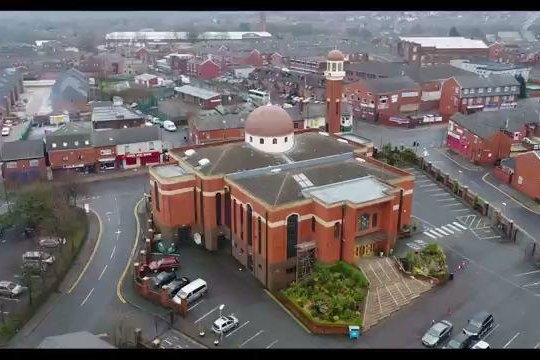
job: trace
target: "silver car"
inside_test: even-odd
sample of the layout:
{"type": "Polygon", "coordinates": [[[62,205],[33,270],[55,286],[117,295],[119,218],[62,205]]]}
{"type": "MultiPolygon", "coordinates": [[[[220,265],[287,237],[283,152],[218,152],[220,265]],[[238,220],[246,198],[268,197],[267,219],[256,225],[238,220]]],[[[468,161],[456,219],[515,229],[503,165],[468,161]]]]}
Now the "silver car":
{"type": "Polygon", "coordinates": [[[453,325],[449,321],[445,320],[441,320],[431,326],[431,327],[425,334],[422,338],[422,342],[424,346],[429,347],[435,347],[439,344],[444,340],[449,337],[453,329],[453,325]]]}
{"type": "Polygon", "coordinates": [[[25,288],[22,286],[13,282],[9,281],[0,281],[0,296],[9,297],[15,297],[19,295],[23,292],[25,288]]]}
{"type": "Polygon", "coordinates": [[[212,330],[217,334],[223,334],[237,327],[239,323],[239,320],[232,314],[228,316],[221,316],[216,320],[214,322],[212,326],[212,330]]]}

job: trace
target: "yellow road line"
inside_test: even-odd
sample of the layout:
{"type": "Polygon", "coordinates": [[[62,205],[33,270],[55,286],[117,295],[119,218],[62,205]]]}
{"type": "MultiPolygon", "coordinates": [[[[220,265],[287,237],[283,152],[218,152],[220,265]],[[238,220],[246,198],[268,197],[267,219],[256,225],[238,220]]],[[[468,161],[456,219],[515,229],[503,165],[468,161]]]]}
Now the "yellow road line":
{"type": "Polygon", "coordinates": [[[495,185],[486,179],[486,177],[491,174],[488,171],[482,178],[483,182],[484,182],[508,197],[514,202],[526,209],[536,214],[540,214],[540,212],[536,211],[532,209],[515,198],[510,194],[503,190],[499,188],[495,185]]]}
{"type": "Polygon", "coordinates": [[[312,332],[299,320],[278,300],[276,299],[274,295],[269,292],[268,290],[264,289],[264,292],[275,302],[286,312],[288,313],[290,317],[294,319],[307,333],[312,334],[312,332]]]}
{"type": "Polygon", "coordinates": [[[137,203],[134,208],[134,215],[136,220],[137,228],[131,253],[124,270],[117,284],[117,295],[120,301],[124,304],[128,303],[124,298],[121,290],[123,281],[131,264],[131,261],[135,252],[140,234],[140,222],[138,217],[137,210],[140,204],[144,200],[143,196],[137,203]]]}
{"type": "Polygon", "coordinates": [[[96,211],[95,211],[91,209],[88,210],[95,214],[98,219],[99,227],[98,239],[97,240],[91,255],[89,259],[85,265],[82,271],[79,275],[79,276],[75,282],[67,292],[69,294],[71,293],[78,284],[88,268],[93,259],[101,241],[102,235],[103,230],[102,221],[99,215],[96,211]]]}

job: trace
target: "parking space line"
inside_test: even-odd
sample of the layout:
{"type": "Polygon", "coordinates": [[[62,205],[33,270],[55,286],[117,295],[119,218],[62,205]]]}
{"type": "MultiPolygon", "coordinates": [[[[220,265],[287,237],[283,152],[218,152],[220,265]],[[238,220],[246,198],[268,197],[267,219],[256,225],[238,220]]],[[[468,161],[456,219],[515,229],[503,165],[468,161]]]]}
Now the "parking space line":
{"type": "Polygon", "coordinates": [[[274,341],[265,348],[268,349],[270,348],[278,342],[278,340],[276,340],[274,341]]]}
{"type": "Polygon", "coordinates": [[[448,193],[444,190],[439,188],[435,189],[430,189],[423,191],[427,193],[428,192],[444,192],[446,194],[448,193]]]}
{"type": "Polygon", "coordinates": [[[427,179],[423,180],[415,180],[415,183],[432,182],[431,181],[430,179],[427,179]]]}
{"type": "Polygon", "coordinates": [[[518,331],[503,347],[503,348],[507,348],[507,346],[509,346],[520,334],[518,331]]]}
{"type": "Polygon", "coordinates": [[[235,332],[239,330],[246,325],[250,323],[250,321],[247,321],[232,331],[230,332],[225,336],[226,338],[230,336],[235,333],[235,332]]]}
{"type": "Polygon", "coordinates": [[[443,207],[459,206],[462,206],[462,204],[458,203],[453,203],[455,204],[451,204],[443,205],[443,207]]]}
{"type": "Polygon", "coordinates": [[[469,211],[469,209],[463,208],[465,209],[461,209],[451,210],[451,212],[462,212],[469,211]]]}
{"type": "Polygon", "coordinates": [[[447,224],[446,226],[451,229],[455,231],[459,231],[458,232],[464,231],[462,229],[458,228],[455,226],[451,224],[447,224]]]}
{"type": "Polygon", "coordinates": [[[513,276],[521,276],[528,275],[540,272],[540,270],[534,270],[536,271],[525,272],[525,273],[516,274],[513,276]]]}
{"type": "Polygon", "coordinates": [[[456,201],[452,198],[446,198],[444,199],[437,199],[434,201],[439,202],[451,202],[456,201]]]}
{"type": "Polygon", "coordinates": [[[539,343],[535,345],[534,349],[538,349],[540,346],[540,341],[539,343]]]}
{"type": "Polygon", "coordinates": [[[83,306],[89,298],[93,292],[94,290],[94,288],[92,288],[86,297],[82,302],[80,306],[83,306]]]}
{"type": "Polygon", "coordinates": [[[201,303],[205,301],[203,298],[202,300],[196,303],[190,307],[188,308],[188,312],[189,311],[201,304],[201,303]]]}
{"type": "Polygon", "coordinates": [[[432,184],[420,185],[419,186],[420,188],[433,187],[433,186],[437,187],[439,185],[435,184],[431,183],[432,184]]]}
{"type": "Polygon", "coordinates": [[[20,299],[11,298],[7,297],[0,297],[0,299],[5,300],[13,301],[18,302],[20,302],[20,299]]]}
{"type": "Polygon", "coordinates": [[[452,198],[453,200],[453,197],[449,194],[445,192],[440,194],[435,194],[432,196],[437,197],[446,196],[452,198]]]}
{"type": "Polygon", "coordinates": [[[453,222],[454,225],[464,230],[467,230],[467,228],[458,222],[453,222]]]}
{"type": "Polygon", "coordinates": [[[481,237],[481,239],[486,240],[500,238],[502,237],[498,235],[497,236],[485,237],[481,237]]]}
{"type": "Polygon", "coordinates": [[[501,324],[498,324],[488,332],[484,338],[485,341],[500,325],[501,324]]]}
{"type": "Polygon", "coordinates": [[[197,323],[205,318],[214,312],[220,307],[218,306],[217,306],[211,310],[207,313],[198,319],[193,322],[196,324],[197,324],[197,323]]]}
{"type": "Polygon", "coordinates": [[[240,347],[242,347],[250,341],[254,339],[254,338],[258,336],[265,331],[263,330],[261,330],[254,335],[240,344],[240,347]]]}

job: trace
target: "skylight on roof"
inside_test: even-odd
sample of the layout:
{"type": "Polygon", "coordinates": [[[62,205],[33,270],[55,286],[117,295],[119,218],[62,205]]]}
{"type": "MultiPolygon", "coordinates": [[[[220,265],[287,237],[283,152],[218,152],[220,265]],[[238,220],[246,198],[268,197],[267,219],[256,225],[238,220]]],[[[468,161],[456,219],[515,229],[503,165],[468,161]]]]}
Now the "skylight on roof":
{"type": "Polygon", "coordinates": [[[294,175],[293,176],[293,177],[297,183],[302,187],[300,188],[305,188],[314,186],[314,184],[302,173],[294,175]]]}

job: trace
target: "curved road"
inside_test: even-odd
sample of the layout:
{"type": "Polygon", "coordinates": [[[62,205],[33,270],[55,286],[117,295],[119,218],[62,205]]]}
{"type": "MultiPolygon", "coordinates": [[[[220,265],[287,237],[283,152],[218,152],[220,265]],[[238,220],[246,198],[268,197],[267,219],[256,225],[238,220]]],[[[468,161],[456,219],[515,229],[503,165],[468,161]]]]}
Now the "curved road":
{"type": "Polygon", "coordinates": [[[125,313],[127,305],[122,304],[116,295],[117,284],[130,256],[136,230],[136,221],[132,211],[136,204],[141,198],[147,186],[148,177],[144,176],[136,176],[128,178],[95,182],[85,185],[79,196],[80,203],[88,203],[91,209],[99,215],[102,225],[102,234],[94,255],[88,263],[85,271],[74,288],[66,294],[62,294],[56,304],[52,305],[48,302],[42,306],[51,308],[40,309],[48,313],[29,334],[28,324],[12,341],[12,347],[36,347],[44,337],[85,330],[95,334],[106,333],[112,333],[114,321],[118,321],[120,314],[125,313]]]}

